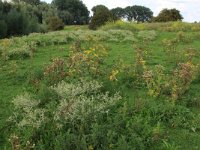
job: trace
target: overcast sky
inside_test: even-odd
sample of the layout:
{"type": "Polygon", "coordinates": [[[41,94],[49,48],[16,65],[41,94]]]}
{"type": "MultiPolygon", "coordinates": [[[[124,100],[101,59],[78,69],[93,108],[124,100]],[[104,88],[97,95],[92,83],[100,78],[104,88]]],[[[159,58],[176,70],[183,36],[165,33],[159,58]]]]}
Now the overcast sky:
{"type": "MultiPolygon", "coordinates": [[[[163,8],[176,8],[181,11],[182,16],[183,14],[184,20],[185,21],[192,22],[196,21],[200,21],[200,8],[199,10],[200,4],[200,0],[82,0],[85,5],[89,8],[87,9],[91,10],[92,7],[99,4],[102,4],[108,7],[108,8],[123,7],[134,5],[140,5],[148,7],[154,12],[154,16],[158,14],[163,8]]],[[[53,0],[42,0],[49,3],[53,0]]]]}

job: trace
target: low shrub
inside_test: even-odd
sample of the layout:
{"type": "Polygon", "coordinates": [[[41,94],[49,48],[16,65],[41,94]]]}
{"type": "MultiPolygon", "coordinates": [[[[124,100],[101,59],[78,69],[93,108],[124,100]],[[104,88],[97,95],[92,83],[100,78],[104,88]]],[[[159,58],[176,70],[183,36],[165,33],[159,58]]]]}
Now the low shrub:
{"type": "Polygon", "coordinates": [[[50,19],[49,17],[47,21],[48,29],[48,30],[53,31],[60,30],[64,29],[64,24],[60,18],[56,17],[50,17],[50,19]]]}
{"type": "Polygon", "coordinates": [[[13,49],[8,52],[7,53],[6,55],[7,59],[23,59],[27,58],[31,56],[31,52],[30,52],[28,47],[27,46],[23,46],[25,47],[17,48],[13,49]]]}

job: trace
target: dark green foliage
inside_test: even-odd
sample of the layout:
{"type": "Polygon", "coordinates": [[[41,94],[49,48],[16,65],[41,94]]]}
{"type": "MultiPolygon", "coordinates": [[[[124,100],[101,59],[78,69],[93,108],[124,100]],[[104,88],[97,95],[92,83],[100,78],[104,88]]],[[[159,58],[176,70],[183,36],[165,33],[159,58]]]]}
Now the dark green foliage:
{"type": "Polygon", "coordinates": [[[40,4],[40,0],[20,0],[22,1],[29,4],[34,5],[39,5],[40,4]]]}
{"type": "Polygon", "coordinates": [[[64,23],[65,24],[71,24],[73,20],[73,16],[72,15],[69,11],[58,11],[58,15],[62,20],[64,23]]]}
{"type": "Polygon", "coordinates": [[[12,2],[18,4],[22,2],[33,5],[39,5],[41,3],[40,0],[11,0],[12,2]]]}
{"type": "Polygon", "coordinates": [[[152,20],[155,22],[163,22],[176,21],[181,20],[183,19],[182,15],[181,15],[179,10],[175,9],[164,9],[158,14],[159,15],[152,20]]]}
{"type": "Polygon", "coordinates": [[[121,19],[125,17],[125,9],[121,8],[122,7],[118,7],[110,10],[112,14],[118,18],[119,19],[121,19]]]}
{"type": "Polygon", "coordinates": [[[129,21],[144,22],[148,22],[152,19],[153,15],[153,13],[149,8],[142,6],[134,5],[132,6],[128,6],[125,8],[124,9],[119,7],[112,9],[111,10],[112,13],[116,18],[121,19],[125,18],[129,21]]]}
{"type": "Polygon", "coordinates": [[[48,30],[52,31],[61,30],[64,28],[64,24],[60,18],[56,17],[50,17],[50,19],[49,17],[47,21],[48,29],[48,30]]]}
{"type": "Polygon", "coordinates": [[[142,22],[147,22],[151,20],[153,16],[153,12],[148,8],[143,6],[133,5],[135,6],[129,6],[125,8],[125,15],[127,19],[127,20],[131,21],[142,22]]]}
{"type": "Polygon", "coordinates": [[[4,20],[0,20],[0,38],[6,37],[7,33],[7,25],[5,21],[4,20]]]}
{"type": "Polygon", "coordinates": [[[9,36],[18,35],[22,35],[40,31],[39,22],[38,24],[37,16],[31,11],[28,8],[29,5],[25,5],[13,4],[5,2],[3,4],[1,1],[0,6],[0,19],[1,19],[0,23],[1,29],[0,34],[0,38],[3,38],[9,36]]]}
{"type": "Polygon", "coordinates": [[[8,1],[6,1],[2,3],[2,10],[3,14],[7,14],[12,8],[12,4],[7,2],[8,1]]]}
{"type": "Polygon", "coordinates": [[[55,7],[51,5],[44,2],[42,2],[38,5],[25,4],[21,3],[23,4],[20,3],[20,7],[25,11],[32,17],[37,18],[37,22],[41,23],[39,24],[45,23],[48,18],[53,16],[57,16],[57,11],[55,7]]]}
{"type": "Polygon", "coordinates": [[[75,24],[79,25],[83,24],[87,24],[89,20],[89,12],[87,8],[83,2],[79,0],[54,0],[52,3],[57,7],[59,16],[63,21],[66,24],[75,24]]]}
{"type": "Polygon", "coordinates": [[[27,34],[33,32],[37,32],[38,30],[38,25],[37,21],[33,18],[32,18],[27,14],[23,11],[17,11],[16,9],[12,9],[7,15],[6,22],[7,22],[8,30],[8,35],[16,35],[27,34]]]}
{"type": "Polygon", "coordinates": [[[93,16],[89,25],[89,28],[94,30],[103,25],[107,22],[112,20],[113,18],[112,19],[112,14],[106,6],[102,5],[98,5],[92,8],[93,14],[93,16]]]}
{"type": "Polygon", "coordinates": [[[25,14],[21,13],[14,9],[12,10],[11,10],[8,14],[6,19],[8,28],[8,35],[17,35],[22,34],[24,33],[23,29],[27,28],[28,20],[29,19],[25,17],[25,14]]]}

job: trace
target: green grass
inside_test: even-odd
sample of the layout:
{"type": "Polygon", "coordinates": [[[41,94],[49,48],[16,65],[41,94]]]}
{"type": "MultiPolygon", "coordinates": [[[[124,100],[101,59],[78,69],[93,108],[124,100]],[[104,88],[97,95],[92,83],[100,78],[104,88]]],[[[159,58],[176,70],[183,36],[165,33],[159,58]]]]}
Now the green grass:
{"type": "MultiPolygon", "coordinates": [[[[51,62],[52,58],[60,57],[66,59],[69,53],[69,48],[72,42],[70,42],[66,44],[57,45],[41,46],[37,47],[35,54],[33,58],[28,58],[21,60],[10,60],[6,61],[0,60],[0,149],[7,149],[9,146],[8,141],[9,135],[7,134],[9,130],[9,125],[5,123],[8,118],[13,112],[13,107],[11,103],[14,97],[22,93],[27,91],[36,94],[37,92],[34,88],[28,81],[32,76],[30,75],[33,73],[43,72],[45,66],[51,62]],[[14,64],[16,64],[16,69],[14,64]]],[[[165,127],[169,141],[166,141],[179,149],[200,149],[200,135],[198,130],[195,132],[189,129],[179,127],[175,128],[169,127],[166,124],[165,127]]],[[[156,31],[157,35],[155,40],[149,42],[149,49],[151,49],[151,57],[148,58],[148,63],[152,68],[158,64],[163,65],[167,70],[171,70],[174,66],[174,62],[168,61],[168,57],[164,51],[162,47],[162,40],[167,39],[171,39],[177,36],[177,32],[156,31]]],[[[119,58],[124,60],[125,64],[130,64],[134,63],[135,55],[133,48],[133,42],[114,42],[102,41],[107,46],[109,50],[109,54],[107,60],[111,65],[113,61],[119,58]]],[[[118,85],[123,87],[121,91],[130,104],[135,104],[135,101],[139,99],[149,100],[149,102],[154,101],[155,105],[154,108],[159,103],[160,99],[162,102],[162,97],[156,99],[151,97],[147,96],[146,92],[146,88],[138,88],[128,87],[124,86],[122,81],[122,85],[118,85]]],[[[190,89],[182,98],[183,102],[176,104],[187,108],[194,113],[195,116],[198,116],[200,106],[193,105],[189,106],[186,103],[195,98],[200,101],[200,82],[196,80],[192,85],[190,89]]],[[[189,43],[182,43],[177,49],[181,51],[184,47],[191,47],[197,49],[200,53],[200,45],[199,40],[195,36],[195,32],[186,32],[185,35],[190,35],[194,39],[189,43]]],[[[67,34],[68,31],[73,31],[79,29],[83,30],[87,30],[87,26],[67,26],[62,32],[67,34]]],[[[158,147],[156,143],[151,149],[161,149],[162,146],[158,147]]],[[[194,61],[199,63],[200,57],[199,55],[195,57],[194,61]]],[[[137,32],[134,32],[135,36],[137,36],[137,32]]]]}

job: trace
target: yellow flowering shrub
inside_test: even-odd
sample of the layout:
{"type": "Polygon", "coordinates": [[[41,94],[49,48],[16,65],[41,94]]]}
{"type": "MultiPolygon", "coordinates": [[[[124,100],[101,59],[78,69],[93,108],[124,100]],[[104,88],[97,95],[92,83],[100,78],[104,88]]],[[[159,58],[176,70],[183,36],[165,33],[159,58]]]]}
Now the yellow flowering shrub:
{"type": "Polygon", "coordinates": [[[96,77],[100,75],[104,72],[103,69],[102,64],[104,63],[104,59],[105,59],[108,53],[107,48],[103,45],[95,42],[89,45],[88,47],[84,48],[81,44],[80,42],[76,42],[71,48],[71,49],[68,61],[69,74],[72,76],[77,76],[82,77],[90,75],[94,77],[96,77]]]}

